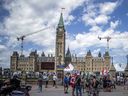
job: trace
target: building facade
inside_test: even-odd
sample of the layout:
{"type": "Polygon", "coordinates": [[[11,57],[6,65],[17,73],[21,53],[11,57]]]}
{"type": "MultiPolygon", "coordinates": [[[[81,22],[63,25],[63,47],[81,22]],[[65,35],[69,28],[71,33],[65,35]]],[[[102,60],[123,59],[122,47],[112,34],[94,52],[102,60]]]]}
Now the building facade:
{"type": "Polygon", "coordinates": [[[104,55],[105,56],[101,56],[101,55],[100,51],[97,57],[92,56],[90,49],[87,53],[86,55],[85,53],[85,57],[79,57],[73,56],[72,59],[71,63],[74,65],[75,69],[82,71],[91,72],[102,72],[102,71],[105,67],[108,71],[110,68],[110,66],[111,62],[110,57],[108,53],[106,55],[106,51],[104,55]],[[109,56],[109,60],[108,58],[109,56]]]}
{"type": "Polygon", "coordinates": [[[53,71],[55,67],[54,64],[55,66],[54,61],[55,63],[55,57],[53,57],[53,55],[48,54],[48,56],[45,56],[44,52],[43,51],[40,57],[37,53],[37,51],[34,51],[29,54],[29,56],[27,56],[27,57],[23,55],[19,55],[18,52],[14,51],[11,57],[11,60],[10,65],[11,71],[19,71],[32,72],[36,72],[41,71],[39,72],[50,70],[48,71],[53,71]],[[50,64],[52,66],[47,66],[50,64]]]}
{"type": "Polygon", "coordinates": [[[71,53],[69,47],[65,55],[65,29],[63,19],[63,14],[61,13],[58,25],[56,30],[56,34],[55,51],[55,56],[51,55],[45,56],[44,51],[40,57],[37,53],[37,51],[31,52],[28,57],[26,57],[23,55],[19,55],[18,52],[14,51],[11,57],[11,65],[10,63],[11,70],[16,71],[16,70],[29,71],[44,71],[51,70],[49,71],[55,70],[56,72],[56,66],[59,65],[63,65],[67,66],[70,63],[72,63],[74,66],[76,70],[92,72],[101,72],[104,67],[108,69],[109,70],[111,62],[111,58],[110,57],[109,52],[105,52],[105,53],[102,57],[100,51],[97,57],[92,56],[90,49],[84,57],[79,57],[71,55],[71,53]],[[48,64],[52,64],[53,67],[52,67],[48,64]]]}

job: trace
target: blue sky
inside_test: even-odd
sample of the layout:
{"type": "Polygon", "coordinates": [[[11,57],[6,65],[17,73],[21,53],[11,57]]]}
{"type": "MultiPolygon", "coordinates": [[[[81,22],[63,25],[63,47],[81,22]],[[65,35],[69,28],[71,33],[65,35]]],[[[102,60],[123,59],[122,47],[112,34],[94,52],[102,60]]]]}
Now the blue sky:
{"type": "Polygon", "coordinates": [[[24,54],[27,56],[33,50],[37,49],[40,55],[43,50],[47,54],[55,54],[55,43],[56,27],[58,23],[62,7],[64,7],[63,14],[66,32],[66,49],[69,45],[72,54],[77,54],[77,56],[84,57],[87,51],[91,49],[93,56],[97,56],[98,52],[101,51],[103,56],[106,49],[106,40],[102,39],[103,40],[98,40],[98,36],[104,37],[109,36],[112,38],[109,43],[110,47],[110,55],[114,57],[114,64],[117,70],[123,70],[126,65],[126,56],[128,53],[128,19],[127,21],[128,15],[128,0],[46,0],[48,1],[40,0],[0,0],[0,51],[1,55],[0,56],[0,60],[1,66],[9,67],[10,62],[10,56],[14,50],[20,52],[20,42],[17,41],[16,38],[25,34],[33,32],[41,29],[50,26],[50,28],[36,34],[26,37],[24,41],[24,54]],[[120,68],[119,65],[121,62],[122,66],[120,68]]]}

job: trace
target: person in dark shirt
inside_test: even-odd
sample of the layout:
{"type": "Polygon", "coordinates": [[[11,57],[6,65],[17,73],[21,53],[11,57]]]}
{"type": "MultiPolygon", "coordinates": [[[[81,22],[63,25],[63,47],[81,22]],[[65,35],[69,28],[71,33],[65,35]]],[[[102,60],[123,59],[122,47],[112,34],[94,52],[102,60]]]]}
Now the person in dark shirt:
{"type": "Polygon", "coordinates": [[[41,77],[39,77],[38,82],[39,92],[42,92],[42,89],[43,81],[41,77]]]}
{"type": "Polygon", "coordinates": [[[13,89],[16,90],[20,89],[20,82],[21,82],[17,75],[14,75],[12,79],[10,79],[10,83],[13,89]]]}
{"type": "Polygon", "coordinates": [[[4,96],[5,96],[15,90],[20,90],[20,80],[19,80],[17,75],[14,75],[12,79],[7,79],[9,80],[4,81],[4,85],[6,86],[3,86],[1,91],[0,94],[4,94],[4,96]]]}
{"type": "Polygon", "coordinates": [[[80,96],[82,96],[81,85],[81,78],[79,74],[78,73],[75,81],[76,94],[76,96],[79,96],[80,93],[80,96]]]}

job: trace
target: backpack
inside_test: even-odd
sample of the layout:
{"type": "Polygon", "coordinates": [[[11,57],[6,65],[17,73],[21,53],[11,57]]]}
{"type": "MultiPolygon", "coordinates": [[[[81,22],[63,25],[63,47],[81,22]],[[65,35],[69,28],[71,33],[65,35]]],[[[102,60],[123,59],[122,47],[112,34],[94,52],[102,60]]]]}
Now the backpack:
{"type": "Polygon", "coordinates": [[[69,83],[69,78],[68,77],[64,77],[64,83],[67,84],[69,83]]]}
{"type": "Polygon", "coordinates": [[[75,84],[75,77],[73,77],[75,76],[71,77],[70,82],[71,86],[73,87],[75,84]]]}
{"type": "Polygon", "coordinates": [[[96,82],[95,86],[92,87],[97,88],[98,88],[99,82],[97,79],[96,81],[95,84],[96,82]]]}

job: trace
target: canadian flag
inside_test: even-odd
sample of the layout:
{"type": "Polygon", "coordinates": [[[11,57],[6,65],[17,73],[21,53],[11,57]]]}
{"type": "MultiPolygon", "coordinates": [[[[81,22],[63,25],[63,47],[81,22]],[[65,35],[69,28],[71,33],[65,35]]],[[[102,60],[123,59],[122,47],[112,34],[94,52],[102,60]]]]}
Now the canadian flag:
{"type": "Polygon", "coordinates": [[[64,69],[70,69],[69,65],[64,69]]]}
{"type": "Polygon", "coordinates": [[[108,75],[108,70],[105,66],[102,71],[102,75],[108,75]]]}
{"type": "Polygon", "coordinates": [[[71,64],[70,64],[63,70],[66,71],[70,71],[74,70],[74,66],[71,64]]]}

